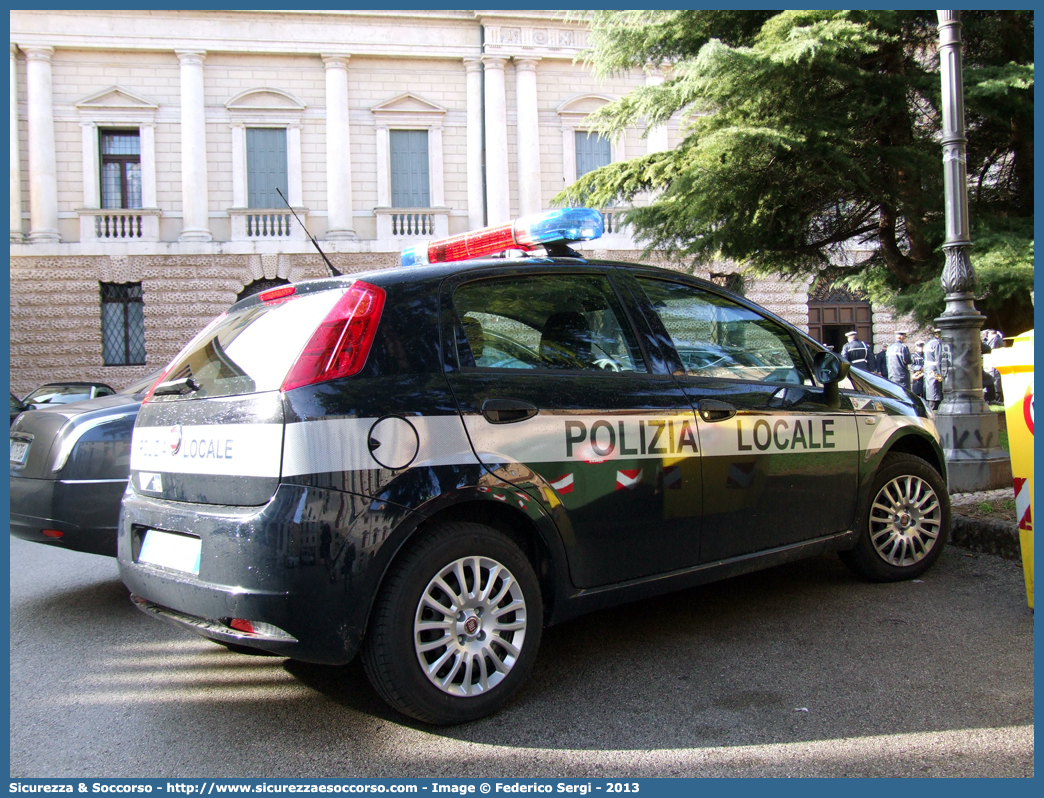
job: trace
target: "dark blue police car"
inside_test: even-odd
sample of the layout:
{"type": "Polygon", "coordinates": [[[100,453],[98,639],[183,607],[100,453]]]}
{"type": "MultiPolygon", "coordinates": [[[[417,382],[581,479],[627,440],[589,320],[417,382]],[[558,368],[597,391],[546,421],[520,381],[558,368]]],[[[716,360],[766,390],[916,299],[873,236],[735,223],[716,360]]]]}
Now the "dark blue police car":
{"type": "Polygon", "coordinates": [[[710,283],[658,268],[589,260],[568,249],[568,242],[597,237],[602,218],[589,209],[566,209],[404,252],[405,268],[297,283],[242,300],[208,326],[172,362],[138,413],[119,535],[120,573],[140,609],[224,643],[321,663],[346,663],[359,652],[376,690],[399,711],[431,723],[456,723],[493,712],[517,689],[534,662],[543,627],[593,610],[834,550],[865,578],[882,581],[915,578],[939,557],[951,525],[943,456],[931,411],[917,398],[884,379],[849,369],[839,358],[779,318],[710,283]],[[534,257],[473,259],[500,250],[542,248],[534,257]]]}

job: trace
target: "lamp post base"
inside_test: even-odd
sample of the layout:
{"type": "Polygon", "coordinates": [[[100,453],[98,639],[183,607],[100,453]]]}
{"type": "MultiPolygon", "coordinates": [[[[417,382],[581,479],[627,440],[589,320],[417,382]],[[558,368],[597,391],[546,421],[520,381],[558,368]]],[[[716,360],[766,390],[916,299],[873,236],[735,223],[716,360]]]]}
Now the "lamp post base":
{"type": "Polygon", "coordinates": [[[937,414],[936,423],[940,433],[948,470],[948,485],[950,492],[971,492],[994,489],[1009,488],[1012,484],[1012,472],[1009,454],[999,446],[999,423],[996,415],[991,412],[981,413],[963,413],[956,415],[937,414]]]}
{"type": "Polygon", "coordinates": [[[983,399],[980,331],[985,319],[973,306],[971,292],[954,292],[946,295],[947,311],[935,321],[942,334],[943,350],[944,398],[936,414],[936,424],[941,436],[948,469],[949,488],[951,492],[969,492],[1010,487],[1012,483],[1010,456],[1000,446],[999,420],[983,399]]]}

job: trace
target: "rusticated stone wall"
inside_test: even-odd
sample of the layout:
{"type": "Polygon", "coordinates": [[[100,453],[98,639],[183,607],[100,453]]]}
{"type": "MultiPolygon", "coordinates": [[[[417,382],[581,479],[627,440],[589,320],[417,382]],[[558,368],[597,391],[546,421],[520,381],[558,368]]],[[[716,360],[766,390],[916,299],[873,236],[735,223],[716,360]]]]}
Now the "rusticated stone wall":
{"type": "MultiPolygon", "coordinates": [[[[329,275],[328,269],[319,254],[299,255],[274,254],[268,255],[27,257],[11,258],[10,371],[11,390],[19,397],[46,382],[84,380],[105,382],[119,389],[164,366],[190,338],[212,318],[228,308],[245,286],[258,279],[281,277],[292,281],[329,275]],[[100,282],[141,282],[143,288],[147,363],[142,366],[104,366],[102,360],[100,282]]],[[[330,254],[334,266],[345,273],[385,268],[398,264],[398,253],[330,254]]]]}
{"type": "MultiPolygon", "coordinates": [[[[328,276],[329,272],[319,254],[297,254],[16,257],[11,259],[11,390],[20,396],[48,381],[93,380],[105,382],[119,389],[167,364],[180,348],[212,318],[228,308],[245,286],[256,280],[280,277],[291,281],[328,276]],[[102,364],[100,282],[141,282],[143,286],[147,364],[143,366],[106,366],[102,364]]],[[[744,275],[745,295],[802,330],[808,330],[808,279],[788,281],[744,275]]],[[[328,255],[335,268],[346,274],[398,266],[399,253],[332,253],[328,255]]],[[[923,335],[909,320],[894,319],[887,309],[873,308],[874,340],[889,343],[896,329],[910,330],[909,345],[923,335]]],[[[693,274],[676,263],[658,255],[642,258],[640,251],[608,251],[588,248],[587,256],[644,263],[693,274]]],[[[697,270],[694,275],[705,279],[743,271],[732,264],[697,270]]]]}

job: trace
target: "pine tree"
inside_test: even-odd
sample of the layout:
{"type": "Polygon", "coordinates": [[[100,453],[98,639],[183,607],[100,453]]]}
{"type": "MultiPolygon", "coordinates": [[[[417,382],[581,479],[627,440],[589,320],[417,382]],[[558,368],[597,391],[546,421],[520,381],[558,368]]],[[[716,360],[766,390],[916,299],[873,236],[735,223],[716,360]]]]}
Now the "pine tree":
{"type": "MultiPolygon", "coordinates": [[[[629,210],[628,221],[647,246],[699,265],[723,258],[745,263],[758,272],[785,276],[815,274],[825,269],[926,322],[942,311],[941,273],[944,232],[937,18],[934,11],[814,11],[770,12],[732,11],[605,11],[592,13],[589,60],[598,75],[608,76],[653,66],[669,70],[664,84],[638,87],[589,118],[599,131],[611,137],[632,126],[662,124],[676,115],[682,122],[682,142],[673,150],[640,156],[590,172],[555,199],[604,207],[651,191],[652,201],[629,210]],[[854,250],[870,252],[866,257],[852,258],[854,250]]],[[[1013,333],[1031,325],[1033,178],[1033,12],[965,12],[964,16],[966,109],[973,230],[973,261],[980,275],[981,309],[995,325],[1013,333]]]]}

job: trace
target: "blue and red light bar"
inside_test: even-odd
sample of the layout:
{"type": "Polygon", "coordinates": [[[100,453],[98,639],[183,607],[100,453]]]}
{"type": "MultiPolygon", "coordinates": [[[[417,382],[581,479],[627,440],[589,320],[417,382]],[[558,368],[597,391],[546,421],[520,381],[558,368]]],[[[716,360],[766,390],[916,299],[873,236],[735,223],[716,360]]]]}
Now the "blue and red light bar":
{"type": "Polygon", "coordinates": [[[458,261],[496,254],[512,249],[529,251],[539,246],[597,239],[603,234],[603,220],[600,211],[588,208],[566,208],[522,217],[508,224],[489,227],[459,235],[414,246],[403,250],[401,260],[402,266],[417,266],[458,261]]]}

